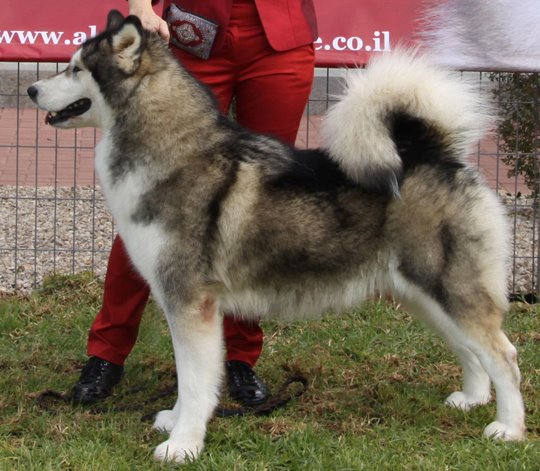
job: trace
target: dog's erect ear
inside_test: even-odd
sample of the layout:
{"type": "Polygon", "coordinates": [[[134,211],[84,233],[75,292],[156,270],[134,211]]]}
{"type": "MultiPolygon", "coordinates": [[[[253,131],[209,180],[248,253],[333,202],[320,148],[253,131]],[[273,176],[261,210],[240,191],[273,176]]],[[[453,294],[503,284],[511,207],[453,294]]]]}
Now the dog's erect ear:
{"type": "Polygon", "coordinates": [[[112,37],[112,48],[118,67],[128,74],[132,73],[137,67],[140,61],[141,47],[143,39],[142,32],[142,27],[139,19],[134,16],[128,16],[123,22],[120,28],[112,37]]]}
{"type": "Polygon", "coordinates": [[[106,29],[109,30],[114,29],[120,27],[124,20],[124,17],[122,13],[117,10],[111,10],[108,15],[106,29]]]}

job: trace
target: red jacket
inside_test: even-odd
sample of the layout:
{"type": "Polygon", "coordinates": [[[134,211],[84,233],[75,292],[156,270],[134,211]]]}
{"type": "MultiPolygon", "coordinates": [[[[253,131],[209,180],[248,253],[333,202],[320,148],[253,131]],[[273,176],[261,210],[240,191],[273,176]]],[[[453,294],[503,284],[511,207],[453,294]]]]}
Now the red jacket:
{"type": "MultiPolygon", "coordinates": [[[[279,51],[288,50],[311,43],[317,38],[317,26],[314,8],[312,0],[254,0],[269,43],[274,50],[279,51]]],[[[211,20],[219,24],[219,28],[213,48],[214,52],[220,49],[224,42],[228,25],[233,0],[172,0],[177,6],[187,11],[211,20]]],[[[172,2],[165,1],[165,8],[172,2]]]]}

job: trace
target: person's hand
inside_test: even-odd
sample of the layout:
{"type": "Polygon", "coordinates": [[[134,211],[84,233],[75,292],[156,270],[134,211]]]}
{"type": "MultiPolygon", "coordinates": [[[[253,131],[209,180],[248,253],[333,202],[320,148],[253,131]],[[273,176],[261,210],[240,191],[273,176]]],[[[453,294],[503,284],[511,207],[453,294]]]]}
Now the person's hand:
{"type": "Polygon", "coordinates": [[[128,0],[129,6],[129,14],[137,16],[141,21],[143,28],[158,33],[160,37],[166,41],[169,41],[170,35],[167,23],[158,15],[154,11],[151,4],[151,0],[128,0]]]}

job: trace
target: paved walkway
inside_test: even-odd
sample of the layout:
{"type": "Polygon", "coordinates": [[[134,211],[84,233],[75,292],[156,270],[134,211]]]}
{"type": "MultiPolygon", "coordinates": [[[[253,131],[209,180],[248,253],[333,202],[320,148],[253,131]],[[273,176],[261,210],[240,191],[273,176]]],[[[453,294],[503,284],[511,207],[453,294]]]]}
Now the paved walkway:
{"type": "Polygon", "coordinates": [[[56,181],[56,186],[92,185],[94,181],[94,173],[93,160],[95,143],[99,133],[93,129],[63,130],[57,130],[45,124],[44,120],[45,114],[34,109],[21,109],[18,114],[19,125],[17,128],[17,109],[0,109],[0,184],[26,186],[54,186],[56,181]]]}
{"type": "MultiPolygon", "coordinates": [[[[65,130],[56,130],[50,126],[45,125],[44,118],[45,114],[34,109],[23,109],[1,108],[0,113],[0,184],[5,185],[32,186],[60,186],[93,185],[95,181],[93,162],[94,147],[99,135],[98,131],[91,129],[65,130]]],[[[473,162],[479,165],[486,180],[492,187],[504,193],[515,194],[519,192],[528,193],[525,186],[519,179],[507,177],[508,168],[497,158],[497,150],[494,140],[486,140],[479,145],[478,155],[473,158],[473,162]]],[[[319,129],[321,116],[312,116],[303,119],[298,136],[297,145],[302,148],[319,146],[319,129]]]]}

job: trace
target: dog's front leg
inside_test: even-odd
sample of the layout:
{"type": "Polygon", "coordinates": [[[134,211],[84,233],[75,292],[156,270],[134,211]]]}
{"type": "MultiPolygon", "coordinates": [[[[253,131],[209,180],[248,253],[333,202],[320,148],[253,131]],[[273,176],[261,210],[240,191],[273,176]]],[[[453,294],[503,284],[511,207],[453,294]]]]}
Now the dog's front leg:
{"type": "Polygon", "coordinates": [[[155,457],[159,460],[175,461],[180,463],[197,458],[203,448],[207,424],[218,402],[220,384],[223,373],[223,363],[224,359],[222,318],[218,313],[216,302],[207,295],[195,303],[173,313],[168,311],[166,315],[171,332],[178,378],[178,399],[173,409],[159,412],[153,428],[169,431],[170,435],[168,440],[159,445],[155,451],[155,457]]]}

